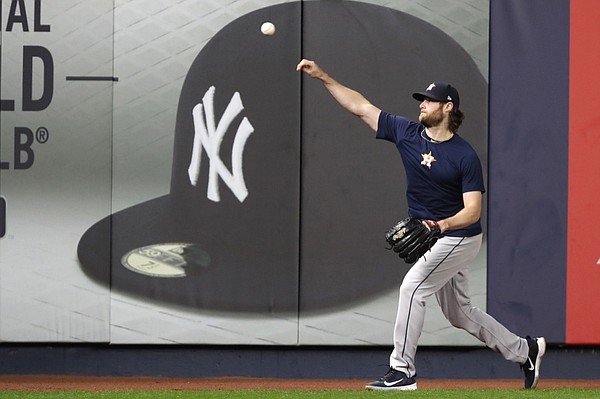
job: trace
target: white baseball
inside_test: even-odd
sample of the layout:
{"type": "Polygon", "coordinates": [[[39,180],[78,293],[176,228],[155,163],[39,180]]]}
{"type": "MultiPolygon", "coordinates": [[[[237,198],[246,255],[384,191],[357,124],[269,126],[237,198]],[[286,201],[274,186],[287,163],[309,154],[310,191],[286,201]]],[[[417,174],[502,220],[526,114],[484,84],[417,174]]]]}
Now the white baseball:
{"type": "Polygon", "coordinates": [[[265,35],[271,36],[272,35],[275,33],[276,29],[274,24],[270,22],[264,22],[261,26],[261,32],[265,35]]]}

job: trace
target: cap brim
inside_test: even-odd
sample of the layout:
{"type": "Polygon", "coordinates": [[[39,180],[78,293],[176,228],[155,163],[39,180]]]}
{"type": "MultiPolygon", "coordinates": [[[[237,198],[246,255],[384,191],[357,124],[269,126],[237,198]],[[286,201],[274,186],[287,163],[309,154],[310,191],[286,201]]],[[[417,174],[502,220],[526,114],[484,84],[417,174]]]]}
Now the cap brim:
{"type": "Polygon", "coordinates": [[[436,101],[443,101],[427,94],[422,92],[416,92],[412,94],[412,96],[413,98],[418,101],[423,101],[424,99],[428,99],[436,101]]]}
{"type": "MultiPolygon", "coordinates": [[[[297,309],[298,270],[282,264],[277,254],[263,249],[259,239],[245,237],[243,227],[237,231],[223,231],[218,228],[218,216],[210,210],[198,212],[194,215],[178,210],[171,196],[163,196],[116,213],[96,223],[83,235],[78,246],[78,255],[85,273],[96,280],[106,282],[113,289],[142,297],[198,308],[227,310],[270,311],[297,309]],[[142,274],[126,267],[124,256],[132,251],[167,243],[193,244],[205,256],[197,262],[190,261],[186,264],[184,277],[160,278],[142,274]]],[[[296,237],[278,243],[282,252],[297,253],[296,237]]]]}

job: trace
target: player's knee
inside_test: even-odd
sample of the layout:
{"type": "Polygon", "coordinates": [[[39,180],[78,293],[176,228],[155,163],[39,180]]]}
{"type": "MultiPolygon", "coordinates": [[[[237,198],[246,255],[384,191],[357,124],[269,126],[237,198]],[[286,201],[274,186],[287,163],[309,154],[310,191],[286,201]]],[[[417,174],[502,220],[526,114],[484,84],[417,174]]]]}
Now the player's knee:
{"type": "Polygon", "coordinates": [[[417,302],[420,304],[424,304],[426,298],[429,294],[420,288],[418,284],[409,283],[403,282],[400,288],[400,297],[404,300],[409,300],[412,302],[417,302]]]}
{"type": "Polygon", "coordinates": [[[466,306],[461,306],[457,309],[453,309],[452,311],[443,309],[443,313],[452,326],[458,328],[465,330],[471,333],[473,333],[474,324],[471,315],[474,308],[469,305],[464,305],[466,306]]]}

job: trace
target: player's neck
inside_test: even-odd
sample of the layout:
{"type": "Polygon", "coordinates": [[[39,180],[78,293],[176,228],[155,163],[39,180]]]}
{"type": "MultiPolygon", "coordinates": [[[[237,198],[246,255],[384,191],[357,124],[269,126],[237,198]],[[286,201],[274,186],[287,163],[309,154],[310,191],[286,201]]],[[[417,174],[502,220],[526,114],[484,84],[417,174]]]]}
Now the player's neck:
{"type": "Polygon", "coordinates": [[[437,142],[442,142],[450,140],[454,135],[451,131],[440,124],[440,125],[429,127],[426,128],[426,134],[432,141],[437,142]]]}

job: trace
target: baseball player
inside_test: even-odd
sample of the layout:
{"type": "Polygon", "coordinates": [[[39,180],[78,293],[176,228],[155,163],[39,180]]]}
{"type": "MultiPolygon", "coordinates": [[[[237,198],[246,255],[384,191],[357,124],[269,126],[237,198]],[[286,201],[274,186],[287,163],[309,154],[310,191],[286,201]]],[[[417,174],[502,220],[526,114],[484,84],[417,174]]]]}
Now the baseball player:
{"type": "Polygon", "coordinates": [[[480,219],[482,195],[485,191],[480,160],[472,147],[457,132],[463,120],[458,92],[452,85],[442,82],[431,83],[424,92],[414,93],[413,97],[420,102],[418,123],[399,116],[388,114],[372,104],[361,94],[337,82],[313,61],[304,59],[297,65],[297,71],[302,71],[312,78],[320,80],[339,104],[366,123],[376,134],[376,138],[390,141],[396,145],[405,168],[407,201],[410,217],[422,220],[439,236],[434,245],[411,267],[400,286],[398,307],[394,330],[394,348],[389,359],[389,370],[382,378],[366,385],[368,390],[413,390],[417,389],[416,378],[415,355],[425,316],[425,301],[431,294],[435,295],[443,313],[453,326],[464,329],[508,360],[520,364],[524,372],[525,389],[536,388],[541,362],[546,346],[545,338],[518,337],[489,315],[471,304],[468,291],[467,265],[476,257],[482,242],[480,219]]]}

